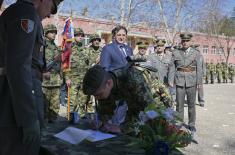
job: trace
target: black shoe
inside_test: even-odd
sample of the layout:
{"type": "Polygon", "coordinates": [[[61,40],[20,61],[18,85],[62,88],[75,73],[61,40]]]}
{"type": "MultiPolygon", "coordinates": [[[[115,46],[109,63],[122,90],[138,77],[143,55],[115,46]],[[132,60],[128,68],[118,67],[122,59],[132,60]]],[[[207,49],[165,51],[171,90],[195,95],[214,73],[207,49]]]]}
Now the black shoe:
{"type": "Polygon", "coordinates": [[[191,133],[195,133],[196,132],[196,128],[193,126],[189,126],[188,129],[189,129],[191,133]]]}
{"type": "Polygon", "coordinates": [[[204,103],[199,103],[200,108],[201,107],[204,107],[204,103]]]}

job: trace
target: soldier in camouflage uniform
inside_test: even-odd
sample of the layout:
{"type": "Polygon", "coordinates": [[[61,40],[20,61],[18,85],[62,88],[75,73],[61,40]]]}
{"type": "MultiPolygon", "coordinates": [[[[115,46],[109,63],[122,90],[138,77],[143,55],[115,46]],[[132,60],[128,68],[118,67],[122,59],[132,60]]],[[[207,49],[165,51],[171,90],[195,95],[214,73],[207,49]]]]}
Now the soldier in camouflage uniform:
{"type": "Polygon", "coordinates": [[[75,38],[75,42],[72,47],[72,50],[70,64],[71,62],[70,70],[64,72],[64,76],[66,81],[67,86],[70,87],[70,100],[72,103],[71,111],[76,111],[78,112],[80,116],[84,116],[84,115],[86,111],[86,105],[88,98],[81,90],[82,84],[82,80],[85,73],[89,67],[89,54],[85,48],[82,44],[82,42],[84,38],[84,33],[82,29],[78,28],[76,28],[74,34],[75,38]]]}
{"type": "Polygon", "coordinates": [[[216,70],[216,66],[212,61],[209,66],[210,66],[209,70],[210,70],[211,84],[214,84],[215,80],[216,70]]]}
{"type": "Polygon", "coordinates": [[[222,63],[217,63],[216,66],[216,71],[218,83],[221,83],[222,81],[222,70],[223,68],[222,63]]]}
{"type": "Polygon", "coordinates": [[[162,84],[155,80],[150,79],[142,74],[146,74],[144,70],[140,70],[134,66],[129,63],[128,65],[122,68],[115,70],[109,72],[104,70],[101,66],[97,65],[94,66],[88,70],[83,80],[83,89],[84,93],[90,95],[94,95],[97,99],[102,100],[108,100],[113,102],[105,102],[98,105],[98,109],[99,117],[103,123],[107,123],[104,126],[105,130],[112,132],[120,132],[120,128],[107,122],[113,114],[113,110],[116,106],[113,101],[121,99],[127,101],[128,107],[127,116],[125,122],[126,127],[128,127],[128,123],[135,118],[137,118],[140,111],[143,111],[146,106],[151,103],[155,103],[161,105],[170,106],[171,102],[171,98],[166,97],[170,96],[166,90],[166,88],[162,84]]]}
{"type": "Polygon", "coordinates": [[[102,48],[100,46],[101,39],[98,34],[94,34],[90,36],[90,41],[91,45],[88,49],[89,51],[89,55],[90,59],[89,60],[89,64],[92,66],[99,63],[100,59],[100,55],[102,48]]]}
{"type": "Polygon", "coordinates": [[[222,63],[222,71],[223,83],[227,83],[228,81],[228,67],[227,63],[223,62],[222,63]]]}
{"type": "Polygon", "coordinates": [[[62,83],[61,72],[61,64],[60,59],[61,55],[61,51],[56,45],[54,42],[56,34],[57,34],[57,29],[55,25],[51,24],[44,26],[45,36],[45,44],[46,42],[45,55],[46,63],[48,64],[52,62],[52,61],[56,61],[56,62],[52,68],[43,75],[45,75],[43,81],[42,85],[43,87],[44,99],[46,104],[45,108],[46,110],[45,114],[46,120],[47,118],[49,122],[52,122],[56,120],[59,112],[60,106],[60,98],[59,100],[60,94],[60,87],[62,83]]]}
{"type": "Polygon", "coordinates": [[[229,76],[229,77],[231,81],[232,84],[234,82],[235,68],[233,65],[234,64],[230,64],[228,68],[229,76]]]}

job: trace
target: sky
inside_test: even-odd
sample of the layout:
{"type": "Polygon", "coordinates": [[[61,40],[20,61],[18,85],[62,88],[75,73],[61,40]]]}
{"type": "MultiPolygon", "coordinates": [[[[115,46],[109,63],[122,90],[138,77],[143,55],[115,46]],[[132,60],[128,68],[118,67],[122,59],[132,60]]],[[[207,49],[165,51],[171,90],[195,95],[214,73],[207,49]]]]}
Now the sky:
{"type": "MultiPolygon", "coordinates": [[[[102,9],[101,8],[95,9],[97,8],[97,4],[101,3],[105,3],[116,2],[112,0],[64,0],[62,8],[63,11],[69,11],[69,13],[71,9],[75,12],[77,12],[77,14],[81,14],[83,9],[86,7],[88,7],[89,12],[89,16],[96,16],[103,13],[102,12],[102,11],[106,12],[105,11],[106,8],[102,9]]],[[[226,15],[230,16],[232,11],[235,6],[235,0],[226,0],[226,1],[222,7],[223,10],[226,15]]],[[[4,0],[5,3],[10,4],[14,2],[16,0],[4,0]]],[[[200,3],[200,1],[205,1],[203,0],[198,0],[198,3],[200,3]]],[[[118,2],[118,0],[115,1],[118,2]]],[[[200,6],[200,4],[197,5],[200,6]]]]}

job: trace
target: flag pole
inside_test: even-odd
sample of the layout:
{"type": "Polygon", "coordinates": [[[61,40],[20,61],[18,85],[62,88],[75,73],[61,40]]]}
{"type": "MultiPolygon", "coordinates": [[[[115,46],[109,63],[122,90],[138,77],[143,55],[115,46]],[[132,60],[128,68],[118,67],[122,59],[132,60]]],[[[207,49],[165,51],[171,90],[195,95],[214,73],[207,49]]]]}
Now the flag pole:
{"type": "Polygon", "coordinates": [[[67,94],[67,116],[69,122],[70,120],[70,86],[67,86],[68,89],[67,94]]]}

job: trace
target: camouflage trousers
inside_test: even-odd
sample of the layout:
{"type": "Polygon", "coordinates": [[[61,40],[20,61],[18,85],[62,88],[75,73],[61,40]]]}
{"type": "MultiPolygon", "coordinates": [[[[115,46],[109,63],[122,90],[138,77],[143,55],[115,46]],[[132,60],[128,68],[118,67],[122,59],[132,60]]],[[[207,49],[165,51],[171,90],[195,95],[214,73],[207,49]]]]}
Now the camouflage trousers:
{"type": "Polygon", "coordinates": [[[217,77],[218,83],[221,83],[222,81],[222,72],[217,72],[217,77]]]}
{"type": "Polygon", "coordinates": [[[205,80],[206,84],[208,84],[211,79],[211,75],[212,74],[208,73],[207,72],[205,80]]]}
{"type": "Polygon", "coordinates": [[[43,87],[44,98],[45,104],[45,118],[49,120],[49,121],[53,121],[56,120],[60,109],[60,87],[43,87]]]}
{"type": "Polygon", "coordinates": [[[80,85],[71,85],[70,90],[70,95],[69,93],[71,106],[71,111],[75,111],[78,112],[78,113],[81,117],[85,115],[88,111],[88,113],[94,112],[94,108],[90,100],[90,96],[88,96],[83,93],[81,87],[80,89],[80,85]]]}
{"type": "Polygon", "coordinates": [[[222,75],[223,79],[223,83],[227,83],[228,81],[228,73],[223,71],[222,73],[223,77],[222,75]]]}

